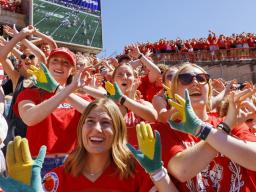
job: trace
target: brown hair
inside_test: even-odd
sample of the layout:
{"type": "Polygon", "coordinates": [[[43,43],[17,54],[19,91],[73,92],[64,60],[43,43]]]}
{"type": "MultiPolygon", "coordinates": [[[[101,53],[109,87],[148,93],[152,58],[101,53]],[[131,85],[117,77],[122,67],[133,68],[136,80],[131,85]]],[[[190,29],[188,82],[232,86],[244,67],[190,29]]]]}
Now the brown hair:
{"type": "Polygon", "coordinates": [[[85,110],[82,115],[79,122],[77,129],[77,144],[74,150],[68,157],[64,164],[66,172],[70,172],[72,175],[76,176],[81,175],[84,167],[84,159],[87,152],[83,145],[82,134],[82,129],[85,121],[90,112],[95,108],[99,106],[103,107],[107,110],[108,114],[111,118],[113,123],[113,128],[115,132],[114,138],[112,146],[111,153],[112,160],[116,166],[117,170],[121,178],[126,178],[133,175],[134,167],[134,160],[131,159],[131,154],[129,150],[126,145],[127,143],[127,132],[126,125],[124,121],[123,117],[118,107],[112,100],[104,98],[105,99],[100,99],[90,103],[85,110]]]}

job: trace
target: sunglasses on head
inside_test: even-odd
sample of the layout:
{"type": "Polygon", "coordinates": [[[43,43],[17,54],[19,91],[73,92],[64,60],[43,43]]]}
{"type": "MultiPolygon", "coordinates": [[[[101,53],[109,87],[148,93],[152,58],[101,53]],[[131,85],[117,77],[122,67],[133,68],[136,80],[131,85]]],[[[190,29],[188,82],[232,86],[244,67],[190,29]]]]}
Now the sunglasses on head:
{"type": "Polygon", "coordinates": [[[194,78],[195,77],[198,83],[203,85],[204,84],[208,83],[210,78],[210,75],[205,73],[196,74],[184,73],[185,74],[180,74],[178,75],[178,79],[182,85],[189,85],[191,82],[192,84],[192,82],[194,78]]]}
{"type": "Polygon", "coordinates": [[[35,55],[33,54],[28,55],[24,54],[20,55],[21,59],[24,60],[27,58],[29,58],[31,60],[35,59],[35,55]]]}

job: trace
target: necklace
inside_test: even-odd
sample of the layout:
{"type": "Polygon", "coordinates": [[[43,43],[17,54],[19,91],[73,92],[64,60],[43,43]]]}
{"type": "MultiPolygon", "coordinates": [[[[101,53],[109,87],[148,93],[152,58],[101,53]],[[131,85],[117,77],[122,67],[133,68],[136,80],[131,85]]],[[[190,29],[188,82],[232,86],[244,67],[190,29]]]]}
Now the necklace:
{"type": "Polygon", "coordinates": [[[96,176],[102,173],[110,163],[109,161],[104,165],[103,169],[97,172],[93,173],[89,171],[88,172],[85,168],[84,171],[83,170],[84,174],[94,177],[92,176],[96,176]]]}
{"type": "Polygon", "coordinates": [[[91,176],[95,176],[103,172],[103,170],[99,170],[101,171],[94,173],[88,172],[84,172],[87,174],[91,176]]]}

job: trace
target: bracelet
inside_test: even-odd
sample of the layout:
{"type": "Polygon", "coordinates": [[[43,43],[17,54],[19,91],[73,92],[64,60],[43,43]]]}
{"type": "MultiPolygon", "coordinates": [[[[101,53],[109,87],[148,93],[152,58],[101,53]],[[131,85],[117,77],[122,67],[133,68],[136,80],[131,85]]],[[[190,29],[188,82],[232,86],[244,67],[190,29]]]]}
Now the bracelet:
{"type": "Polygon", "coordinates": [[[59,83],[54,92],[55,95],[57,91],[60,86],[60,85],[59,83]]]}
{"type": "Polygon", "coordinates": [[[120,105],[123,105],[126,100],[126,97],[124,96],[122,96],[120,101],[120,105]]]}
{"type": "Polygon", "coordinates": [[[156,182],[160,180],[167,175],[167,171],[163,166],[160,170],[155,173],[151,175],[150,176],[152,180],[156,182]]]}
{"type": "Polygon", "coordinates": [[[140,53],[140,54],[137,59],[141,59],[143,55],[143,54],[140,53]]]}
{"type": "Polygon", "coordinates": [[[207,124],[203,124],[199,126],[201,126],[199,133],[195,136],[198,137],[203,140],[205,140],[208,136],[212,128],[212,126],[207,124]]]}
{"type": "Polygon", "coordinates": [[[223,130],[225,133],[230,134],[231,130],[230,128],[226,123],[222,122],[218,124],[217,128],[223,130]]]}

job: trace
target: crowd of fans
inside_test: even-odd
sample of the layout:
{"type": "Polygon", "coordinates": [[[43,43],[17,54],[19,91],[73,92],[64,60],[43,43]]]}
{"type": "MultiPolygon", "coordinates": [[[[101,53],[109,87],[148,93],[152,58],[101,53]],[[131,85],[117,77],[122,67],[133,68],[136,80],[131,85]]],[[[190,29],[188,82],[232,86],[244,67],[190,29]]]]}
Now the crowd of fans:
{"type": "MultiPolygon", "coordinates": [[[[58,47],[55,41],[32,26],[26,27],[19,32],[15,27],[4,26],[4,32],[12,38],[8,42],[4,37],[0,37],[0,62],[9,79],[2,82],[0,93],[0,142],[2,149],[0,156],[0,187],[6,191],[14,191],[18,188],[24,191],[171,191],[256,191],[256,90],[252,82],[225,81],[224,79],[214,79],[199,65],[187,62],[176,66],[170,66],[154,63],[150,56],[152,52],[157,53],[154,48],[132,44],[126,47],[126,54],[117,57],[99,60],[92,54],[74,53],[66,47],[58,47]],[[39,38],[35,41],[27,38],[32,35],[39,38]]],[[[207,48],[211,52],[221,47],[212,31],[209,38],[215,39],[207,48]]],[[[176,52],[182,50],[173,42],[176,52]]],[[[162,47],[159,52],[172,50],[162,47]]],[[[200,51],[199,47],[190,47],[195,51],[200,51]]],[[[165,44],[165,40],[160,41],[165,44]]]]}
{"type": "Polygon", "coordinates": [[[0,9],[1,9],[9,11],[18,13],[22,13],[21,2],[20,0],[0,0],[0,9]]]}
{"type": "MultiPolygon", "coordinates": [[[[197,60],[228,59],[226,58],[245,58],[251,56],[250,53],[254,53],[254,49],[256,45],[256,36],[252,33],[248,33],[244,32],[240,34],[233,34],[229,36],[222,34],[221,33],[218,37],[214,32],[210,31],[208,37],[204,38],[194,38],[186,40],[179,38],[175,40],[160,39],[160,40],[156,42],[138,43],[138,46],[141,52],[144,53],[150,51],[157,56],[160,57],[161,54],[169,53],[169,60],[188,60],[192,61],[197,60]],[[184,54],[188,56],[188,58],[184,58],[184,54]],[[253,51],[248,52],[250,48],[253,51]]],[[[127,47],[124,48],[124,52],[126,55],[129,51],[127,47]]]]}

